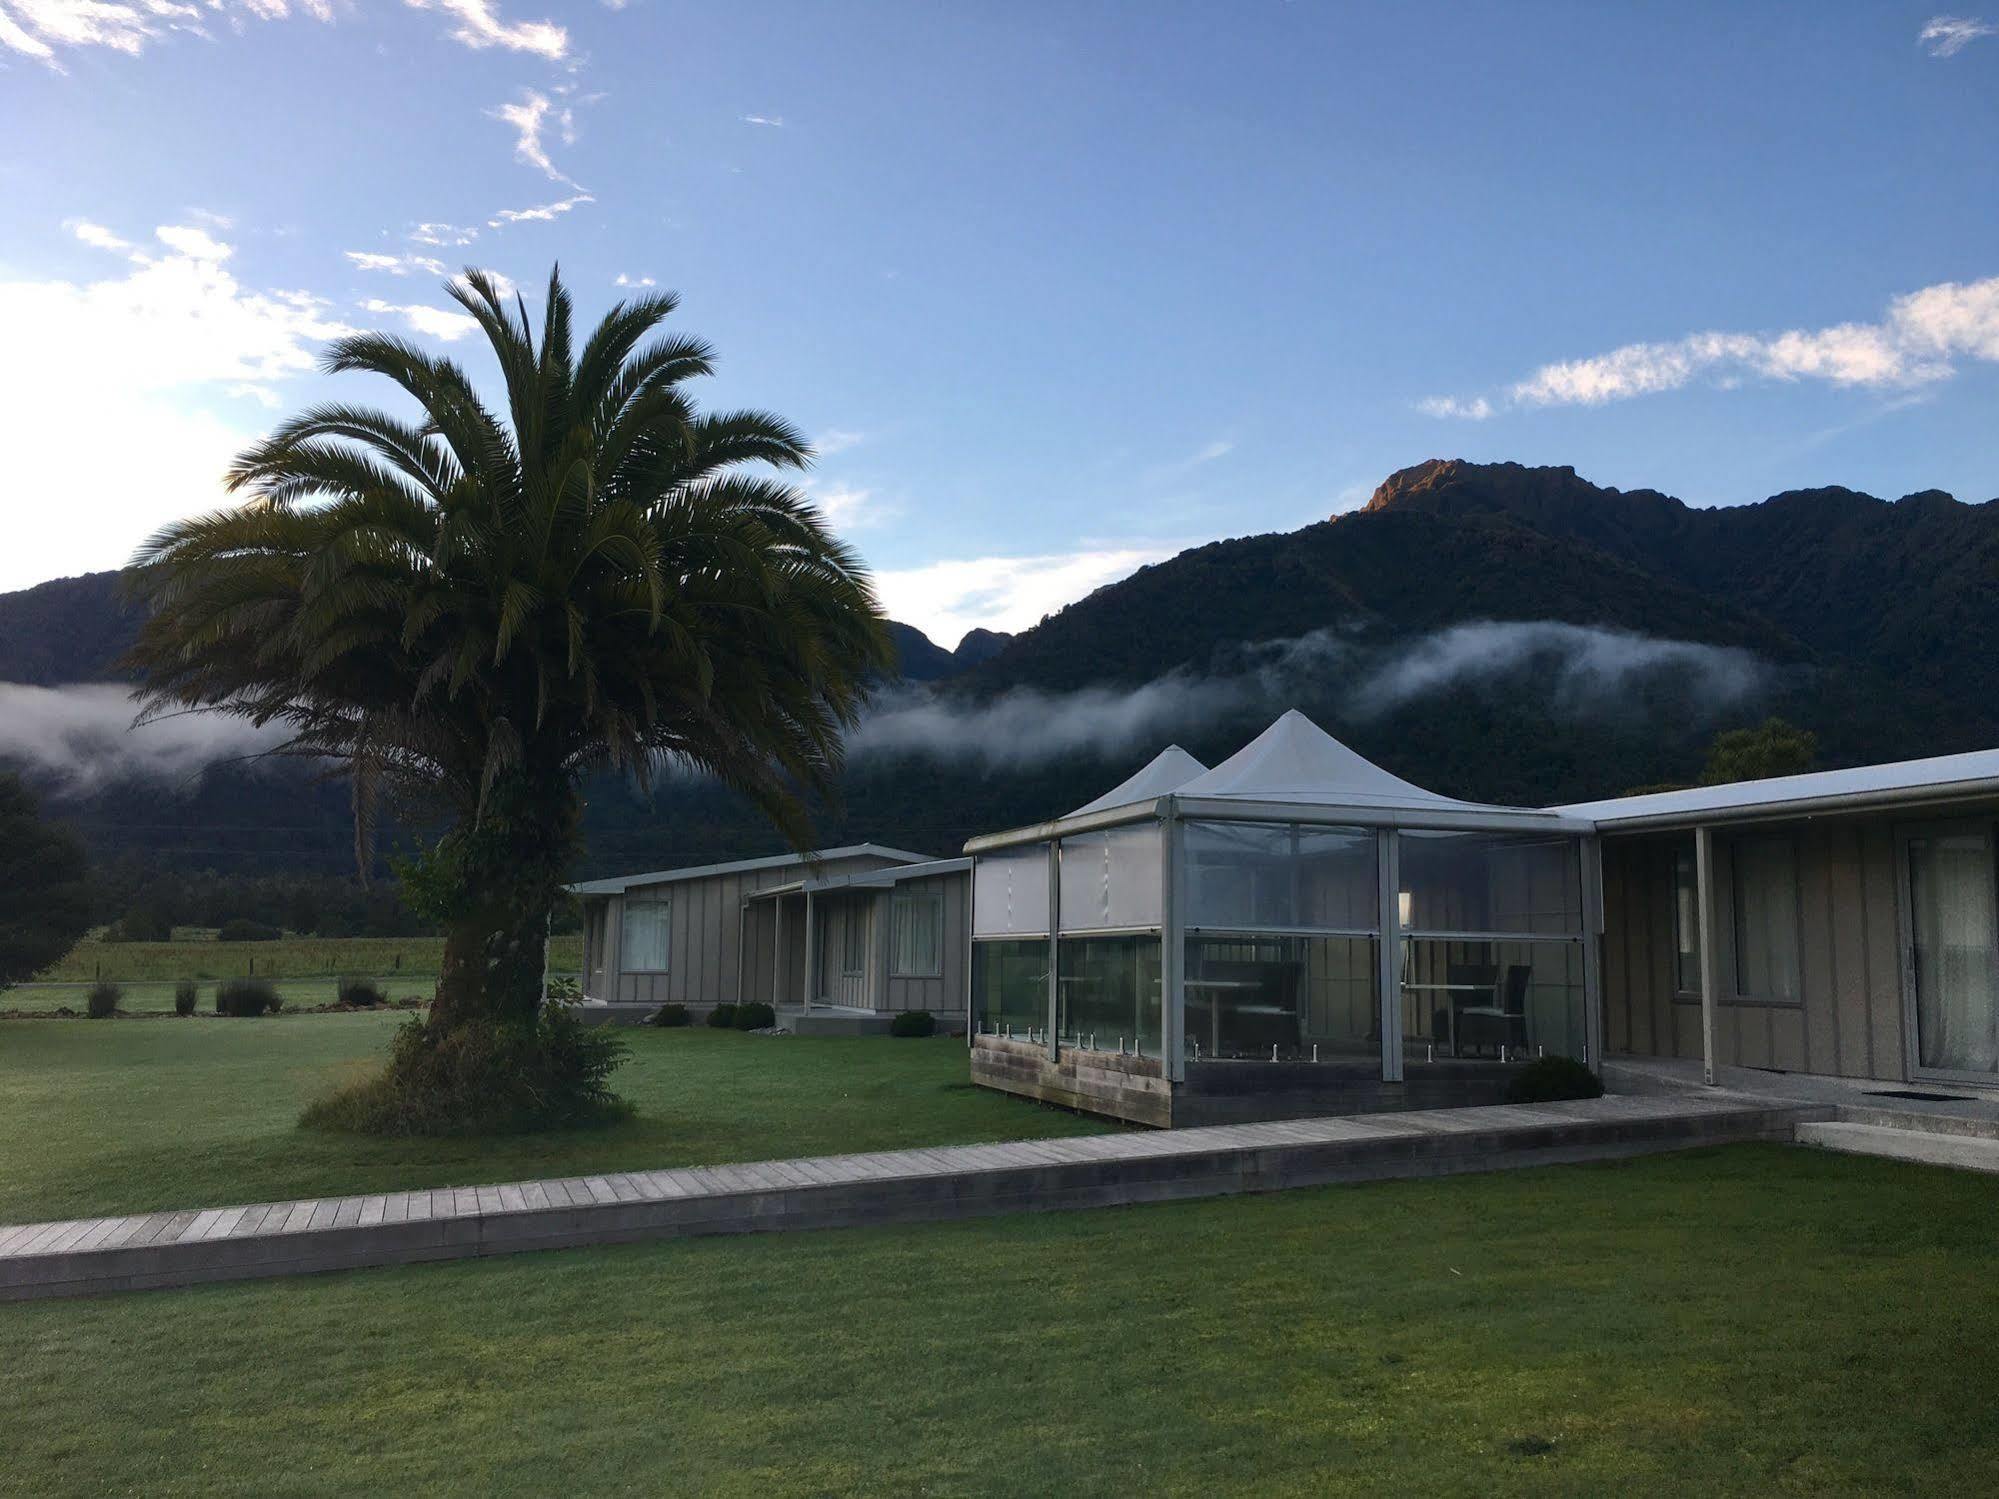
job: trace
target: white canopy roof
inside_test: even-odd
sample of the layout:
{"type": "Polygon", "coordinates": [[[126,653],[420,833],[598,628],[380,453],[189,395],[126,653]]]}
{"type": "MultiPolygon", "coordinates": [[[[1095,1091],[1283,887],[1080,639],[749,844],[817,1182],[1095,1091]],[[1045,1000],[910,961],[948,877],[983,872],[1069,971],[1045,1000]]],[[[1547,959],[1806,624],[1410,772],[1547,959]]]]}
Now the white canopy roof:
{"type": "Polygon", "coordinates": [[[1138,771],[1114,788],[1068,814],[1073,817],[1150,800],[1173,792],[1208,770],[1201,762],[1176,744],[1168,746],[1138,771]]]}
{"type": "Polygon", "coordinates": [[[1175,788],[1183,799],[1232,799],[1348,807],[1436,809],[1479,807],[1425,790],[1388,773],[1327,734],[1301,712],[1291,708],[1242,749],[1213,769],[1175,788]]]}

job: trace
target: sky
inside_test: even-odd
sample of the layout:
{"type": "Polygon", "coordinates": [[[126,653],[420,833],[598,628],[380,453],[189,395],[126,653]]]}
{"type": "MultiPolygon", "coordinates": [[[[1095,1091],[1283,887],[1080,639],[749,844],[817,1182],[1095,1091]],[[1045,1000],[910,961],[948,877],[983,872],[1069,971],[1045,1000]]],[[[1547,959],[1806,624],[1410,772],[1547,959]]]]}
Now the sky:
{"type": "Polygon", "coordinates": [[[121,564],[156,526],[216,506],[228,457],[290,411],[330,397],[391,403],[363,377],[317,374],[322,343],[351,328],[395,329],[491,372],[442,283],[467,264],[510,277],[531,301],[556,261],[588,318],[638,286],[678,291],[676,323],[719,349],[704,403],[777,410],[817,442],[810,492],[872,565],[887,609],[949,647],[969,627],[1015,630],[1141,565],[1214,538],[1290,529],[1358,506],[1389,472],[1435,456],[1572,465],[1591,481],[1724,505],[1835,483],[1889,497],[1936,487],[1982,502],[1999,491],[1999,13],[1937,13],[1930,4],[1134,3],[782,4],[487,0],[0,0],[0,590],[121,564]]]}

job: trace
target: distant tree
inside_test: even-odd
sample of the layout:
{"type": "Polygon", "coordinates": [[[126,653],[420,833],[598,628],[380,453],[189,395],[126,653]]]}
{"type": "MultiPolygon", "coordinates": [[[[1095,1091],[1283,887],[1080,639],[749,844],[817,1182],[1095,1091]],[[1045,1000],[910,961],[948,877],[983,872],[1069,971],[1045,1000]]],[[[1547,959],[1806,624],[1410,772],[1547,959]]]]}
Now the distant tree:
{"type": "Polygon", "coordinates": [[[0,772],[0,989],[31,977],[66,955],[89,928],[91,902],[85,856],[81,843],[69,829],[43,821],[35,800],[16,774],[0,772]]]}
{"type": "Polygon", "coordinates": [[[247,504],[166,527],[139,554],[134,581],[152,609],[133,653],[151,708],[211,708],[290,728],[289,750],[346,765],[354,780],[360,850],[378,787],[443,812],[451,829],[403,874],[406,896],[443,926],[446,942],[427,1034],[398,1049],[392,1069],[413,1080],[441,1075],[430,1061],[450,1055],[529,1057],[538,1045],[547,923],[576,850],[583,774],[610,768],[644,783],[667,764],[707,773],[748,798],[796,845],[809,839],[808,799],[833,788],[847,730],[892,654],[865,568],[799,490],[752,468],[802,469],[812,454],[796,428],[768,413],[700,413],[685,387],[713,365],[706,344],[660,331],[676,299],[656,294],[619,304],[577,344],[569,291],[552,275],[539,330],[476,269],[446,288],[482,330],[502,376],[496,413],[459,365],[400,339],[367,333],[334,341],[325,368],[386,377],[421,414],[414,420],[344,403],[306,410],[238,458],[228,482],[247,504]],[[511,1034],[453,1039],[465,1028],[511,1034]]]}
{"type": "Polygon", "coordinates": [[[1817,760],[1818,742],[1816,734],[1773,716],[1755,727],[1722,731],[1712,742],[1700,780],[1701,785],[1715,785],[1796,774],[1810,770],[1817,760]]]}
{"type": "Polygon", "coordinates": [[[170,916],[156,906],[142,903],[127,910],[105,933],[105,940],[113,942],[165,942],[172,940],[172,922],[170,916]]]}

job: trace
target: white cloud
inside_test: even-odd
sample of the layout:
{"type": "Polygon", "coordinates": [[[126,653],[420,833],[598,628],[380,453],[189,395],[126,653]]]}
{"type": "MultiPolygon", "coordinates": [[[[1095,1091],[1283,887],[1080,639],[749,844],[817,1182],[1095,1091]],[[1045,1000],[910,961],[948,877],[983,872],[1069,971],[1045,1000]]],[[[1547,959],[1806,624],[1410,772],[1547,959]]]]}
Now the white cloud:
{"type": "Polygon", "coordinates": [[[408,236],[411,242],[434,247],[458,247],[468,245],[477,240],[479,232],[477,228],[457,226],[440,222],[425,222],[417,225],[408,236]]]}
{"type": "Polygon", "coordinates": [[[1974,18],[1937,15],[1928,20],[1919,33],[1919,44],[1926,48],[1930,56],[1940,58],[1953,56],[1974,41],[1999,34],[1999,26],[1974,18]]]}
{"type": "Polygon", "coordinates": [[[222,505],[221,474],[256,431],[242,424],[241,396],[276,389],[313,369],[317,342],[348,332],[320,300],[302,292],[256,291],[243,286],[226,266],[228,247],[184,226],[167,226],[152,252],[98,281],[0,280],[0,328],[7,329],[8,358],[0,363],[0,442],[10,454],[9,492],[46,498],[10,509],[6,547],[0,549],[0,588],[19,588],[54,576],[121,565],[141,539],[166,521],[222,505]]]}
{"type": "Polygon", "coordinates": [[[1057,555],[985,558],[937,562],[914,568],[877,572],[874,580],[878,595],[891,618],[914,625],[940,644],[952,645],[970,629],[981,627],[1012,634],[1038,623],[1041,618],[1103,586],[1173,554],[1165,549],[1129,547],[1057,555]]]}
{"type": "Polygon", "coordinates": [[[411,330],[448,342],[455,341],[477,331],[478,324],[465,313],[445,310],[422,304],[396,304],[372,297],[357,304],[363,310],[378,316],[400,316],[411,330]]]}
{"type": "Polygon", "coordinates": [[[396,255],[363,251],[344,251],[345,257],[361,270],[385,272],[397,276],[404,276],[416,271],[437,275],[446,275],[447,269],[444,263],[432,257],[413,255],[396,255]]]}
{"type": "Polygon", "coordinates": [[[574,187],[579,186],[555,166],[549,155],[544,136],[552,126],[565,143],[573,143],[575,136],[574,110],[567,106],[557,107],[546,94],[530,89],[524,90],[522,102],[498,106],[487,113],[512,127],[516,133],[515,152],[516,159],[539,170],[552,180],[574,187]]]}
{"type": "Polygon", "coordinates": [[[157,227],[156,236],[173,251],[188,258],[219,263],[234,254],[233,247],[215,238],[202,228],[186,225],[157,227]]]}
{"type": "Polygon", "coordinates": [[[0,754],[29,761],[54,781],[58,794],[83,794],[106,782],[134,778],[173,781],[189,780],[210,764],[271,749],[288,737],[282,725],[255,726],[240,718],[208,713],[173,712],[134,726],[138,707],[124,686],[113,684],[71,684],[48,688],[0,681],[0,754]]]}
{"type": "MultiPolygon", "coordinates": [[[[60,51],[98,47],[136,57],[169,31],[207,37],[206,22],[219,17],[240,28],[246,18],[277,21],[292,14],[287,0],[205,0],[198,5],[190,0],[0,0],[0,46],[60,69],[60,51]]],[[[300,8],[319,21],[331,21],[334,12],[329,0],[306,0],[300,8]]]]}
{"type": "Polygon", "coordinates": [[[827,457],[853,448],[866,440],[866,434],[856,431],[840,429],[829,429],[812,440],[812,446],[819,457],[827,457]]]}
{"type": "Polygon", "coordinates": [[[838,481],[831,482],[809,479],[802,486],[808,497],[819,510],[826,523],[837,531],[852,531],[880,524],[894,513],[892,508],[876,500],[871,490],[838,481]]]}
{"type": "Polygon", "coordinates": [[[498,211],[494,218],[488,220],[488,228],[498,228],[506,224],[525,222],[551,221],[581,205],[596,202],[590,193],[579,193],[569,198],[520,210],[503,209],[498,211]]]}
{"type": "Polygon", "coordinates": [[[71,219],[64,224],[80,241],[95,248],[130,255],[134,253],[135,246],[103,226],[87,220],[71,219]]]}
{"type": "Polygon", "coordinates": [[[565,28],[548,21],[510,23],[500,20],[492,0],[404,0],[411,9],[439,10],[455,18],[458,24],[451,34],[453,39],[474,50],[492,47],[538,55],[552,61],[561,60],[568,52],[568,37],[565,28]]]}
{"type": "MultiPolygon", "coordinates": [[[[1752,378],[1777,381],[1818,380],[1844,387],[1906,388],[1951,378],[1957,360],[1999,361],[1999,276],[1969,283],[1942,283],[1894,298],[1881,320],[1767,334],[1704,331],[1675,341],[1632,343],[1597,356],[1548,364],[1507,389],[1505,407],[1592,406],[1681,388],[1705,376],[1729,390],[1752,378]]],[[[1483,419],[1501,407],[1485,398],[1433,397],[1418,406],[1431,415],[1483,419]]]]}
{"type": "Polygon", "coordinates": [[[784,118],[777,116],[768,116],[757,114],[747,114],[741,117],[742,122],[758,126],[773,128],[783,128],[785,124],[784,118]]]}
{"type": "Polygon", "coordinates": [[[620,272],[613,280],[613,286],[620,288],[650,288],[656,285],[655,279],[650,276],[633,277],[620,272]]]}

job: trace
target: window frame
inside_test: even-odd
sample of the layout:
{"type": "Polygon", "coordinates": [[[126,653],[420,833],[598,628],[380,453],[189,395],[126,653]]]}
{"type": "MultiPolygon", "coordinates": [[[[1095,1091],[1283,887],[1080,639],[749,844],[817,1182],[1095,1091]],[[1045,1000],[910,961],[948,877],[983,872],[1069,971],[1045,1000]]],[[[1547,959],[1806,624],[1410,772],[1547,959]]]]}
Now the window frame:
{"type": "Polygon", "coordinates": [[[1676,998],[1698,999],[1700,995],[1700,952],[1702,912],[1700,908],[1697,849],[1692,840],[1674,843],[1671,880],[1674,980],[1673,992],[1676,998]],[[1691,895],[1692,926],[1690,933],[1682,924],[1682,894],[1689,891],[1691,895]],[[1690,956],[1694,966],[1692,985],[1682,983],[1681,958],[1690,956]],[[1688,884],[1682,884],[1683,871],[1688,884]]]}
{"type": "Polygon", "coordinates": [[[944,921],[944,892],[940,889],[905,889],[898,887],[891,894],[889,919],[889,978],[894,979],[941,979],[944,975],[945,926],[944,921]],[[935,912],[934,967],[927,971],[906,970],[900,966],[901,960],[899,923],[903,918],[903,908],[916,905],[919,901],[935,912]]]}
{"type": "Polygon", "coordinates": [[[671,973],[672,951],[671,924],[672,894],[667,891],[660,894],[636,897],[625,895],[619,917],[619,971],[624,974],[659,975],[671,973]],[[634,967],[627,964],[629,921],[631,911],[636,906],[657,906],[662,910],[663,960],[659,967],[634,967]]]}

